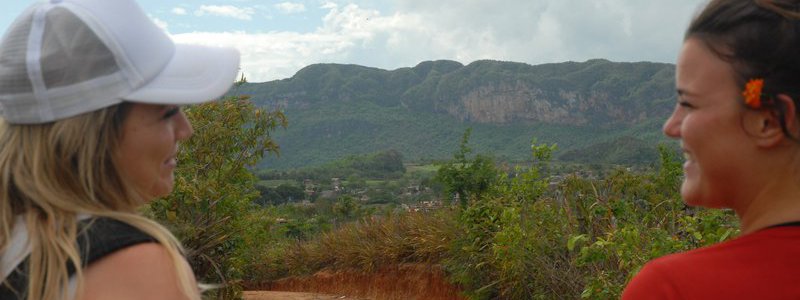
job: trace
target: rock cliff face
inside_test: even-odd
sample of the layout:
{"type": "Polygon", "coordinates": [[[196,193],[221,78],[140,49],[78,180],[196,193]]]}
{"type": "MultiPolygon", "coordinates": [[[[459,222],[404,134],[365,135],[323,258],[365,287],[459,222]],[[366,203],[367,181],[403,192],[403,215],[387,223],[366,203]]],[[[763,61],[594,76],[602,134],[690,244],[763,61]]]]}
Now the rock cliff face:
{"type": "Polygon", "coordinates": [[[461,97],[457,103],[446,108],[448,113],[461,119],[476,122],[502,124],[521,121],[528,122],[542,122],[554,124],[585,124],[588,120],[576,112],[576,105],[581,103],[576,99],[574,92],[563,92],[562,95],[568,97],[560,99],[550,99],[546,97],[541,89],[531,87],[521,82],[513,84],[504,84],[485,86],[481,86],[461,97]]]}
{"type": "Polygon", "coordinates": [[[583,121],[570,117],[568,112],[563,106],[557,105],[555,101],[551,101],[545,97],[541,89],[533,88],[521,82],[513,84],[501,84],[493,86],[481,86],[463,96],[457,104],[449,107],[448,112],[461,119],[484,123],[510,123],[516,121],[535,121],[551,123],[578,122],[583,121]]]}
{"type": "MultiPolygon", "coordinates": [[[[613,97],[604,91],[592,91],[588,93],[582,93],[575,91],[560,91],[554,96],[549,97],[540,89],[518,82],[514,84],[505,84],[481,86],[460,97],[457,102],[444,106],[443,109],[449,114],[462,120],[481,123],[506,124],[517,122],[580,125],[585,125],[596,119],[612,120],[616,123],[638,123],[647,119],[649,115],[648,111],[633,110],[620,104],[616,104],[609,100],[613,97]]],[[[658,115],[664,115],[666,106],[656,110],[658,115]]]]}

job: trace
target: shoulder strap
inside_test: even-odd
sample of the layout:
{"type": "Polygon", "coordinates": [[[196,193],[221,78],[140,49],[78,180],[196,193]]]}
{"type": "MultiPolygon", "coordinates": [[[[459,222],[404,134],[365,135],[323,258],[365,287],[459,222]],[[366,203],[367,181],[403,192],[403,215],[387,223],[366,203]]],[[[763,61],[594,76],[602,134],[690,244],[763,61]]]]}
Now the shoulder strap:
{"type": "MultiPolygon", "coordinates": [[[[77,243],[81,254],[82,264],[86,266],[99,259],[121,249],[138,244],[156,241],[153,237],[126,223],[114,219],[106,218],[90,218],[79,223],[77,243]]],[[[0,287],[0,299],[25,299],[24,294],[27,290],[28,276],[28,259],[26,258],[6,279],[0,287]]],[[[70,275],[74,274],[75,270],[73,266],[69,264],[68,271],[70,275]]]]}
{"type": "MultiPolygon", "coordinates": [[[[126,223],[114,219],[106,218],[95,218],[84,221],[83,230],[79,231],[78,240],[78,246],[82,254],[82,261],[85,266],[103,257],[123,248],[142,243],[153,242],[157,242],[154,238],[138,229],[126,223]]],[[[75,270],[70,270],[71,275],[75,270]]]]}

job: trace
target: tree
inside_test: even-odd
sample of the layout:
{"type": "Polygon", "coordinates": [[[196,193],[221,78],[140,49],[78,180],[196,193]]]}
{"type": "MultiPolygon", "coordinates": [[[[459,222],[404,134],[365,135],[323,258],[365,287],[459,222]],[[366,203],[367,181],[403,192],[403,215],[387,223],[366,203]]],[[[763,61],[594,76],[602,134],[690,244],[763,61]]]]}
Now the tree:
{"type": "Polygon", "coordinates": [[[241,277],[244,264],[238,257],[249,247],[243,238],[249,230],[261,230],[258,224],[246,223],[248,213],[256,208],[252,203],[259,195],[256,185],[257,179],[250,170],[266,153],[278,153],[279,147],[271,138],[271,133],[279,127],[286,127],[287,121],[282,112],[270,112],[255,108],[247,96],[236,96],[217,101],[190,107],[185,110],[195,129],[194,136],[183,144],[178,157],[179,165],[176,171],[174,192],[168,197],[154,201],[149,207],[149,214],[169,226],[187,249],[187,257],[200,282],[225,283],[227,288],[217,290],[218,298],[235,298],[237,292],[236,279],[241,277]]]}
{"type": "Polygon", "coordinates": [[[349,175],[346,179],[346,186],[349,190],[354,191],[360,189],[366,188],[367,186],[366,180],[356,174],[351,174],[353,175],[349,175]]]}
{"type": "Polygon", "coordinates": [[[276,193],[279,194],[283,201],[284,202],[295,202],[303,200],[305,197],[305,192],[303,188],[299,186],[295,185],[286,184],[282,184],[275,188],[276,193]]]}
{"type": "Polygon", "coordinates": [[[494,166],[492,159],[487,156],[479,154],[475,155],[474,158],[468,158],[472,151],[468,145],[471,132],[471,128],[466,130],[462,138],[459,150],[454,155],[453,160],[441,164],[436,175],[436,179],[443,184],[445,193],[453,199],[458,198],[462,207],[466,207],[469,199],[474,197],[478,197],[482,194],[488,191],[497,178],[498,172],[494,166]]]}
{"type": "Polygon", "coordinates": [[[386,151],[380,152],[375,155],[373,159],[375,164],[374,168],[381,171],[385,173],[389,173],[396,172],[403,173],[406,171],[403,163],[403,159],[402,154],[398,151],[393,149],[386,151]]]}
{"type": "Polygon", "coordinates": [[[338,198],[333,206],[333,212],[335,216],[340,217],[344,220],[351,220],[359,216],[361,211],[361,207],[354,198],[348,195],[343,195],[338,198]]]}
{"type": "Polygon", "coordinates": [[[281,195],[276,192],[275,189],[259,185],[257,187],[260,196],[253,201],[260,206],[264,207],[268,205],[277,205],[285,203],[285,201],[281,195]]]}

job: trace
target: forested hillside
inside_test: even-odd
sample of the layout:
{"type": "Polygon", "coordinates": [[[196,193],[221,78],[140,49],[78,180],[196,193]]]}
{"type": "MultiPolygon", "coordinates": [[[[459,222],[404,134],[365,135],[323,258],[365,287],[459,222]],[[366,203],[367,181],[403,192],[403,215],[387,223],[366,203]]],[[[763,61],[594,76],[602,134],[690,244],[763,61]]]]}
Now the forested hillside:
{"type": "Polygon", "coordinates": [[[657,158],[653,145],[663,139],[658,129],[674,104],[674,65],[658,63],[617,63],[604,60],[537,65],[485,60],[465,65],[452,61],[428,61],[411,68],[403,68],[390,71],[354,65],[322,64],[307,66],[291,78],[263,83],[247,83],[233,90],[233,94],[250,95],[258,106],[284,111],[289,121],[288,130],[276,132],[275,139],[282,147],[280,158],[269,157],[262,164],[270,168],[298,167],[321,164],[355,154],[363,154],[392,149],[400,152],[409,161],[447,158],[462,132],[472,127],[476,151],[490,153],[503,160],[526,159],[531,139],[559,144],[556,160],[632,164],[650,162],[657,158]]]}

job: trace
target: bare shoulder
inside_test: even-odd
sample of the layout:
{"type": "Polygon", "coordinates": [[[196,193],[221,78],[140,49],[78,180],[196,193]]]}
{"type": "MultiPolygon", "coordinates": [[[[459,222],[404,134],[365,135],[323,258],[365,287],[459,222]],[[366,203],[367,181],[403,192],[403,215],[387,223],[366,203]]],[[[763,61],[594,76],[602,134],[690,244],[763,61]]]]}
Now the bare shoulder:
{"type": "Polygon", "coordinates": [[[89,265],[85,270],[84,292],[81,300],[106,299],[186,299],[181,293],[178,282],[177,272],[166,248],[158,243],[142,243],[119,250],[89,265]]]}

